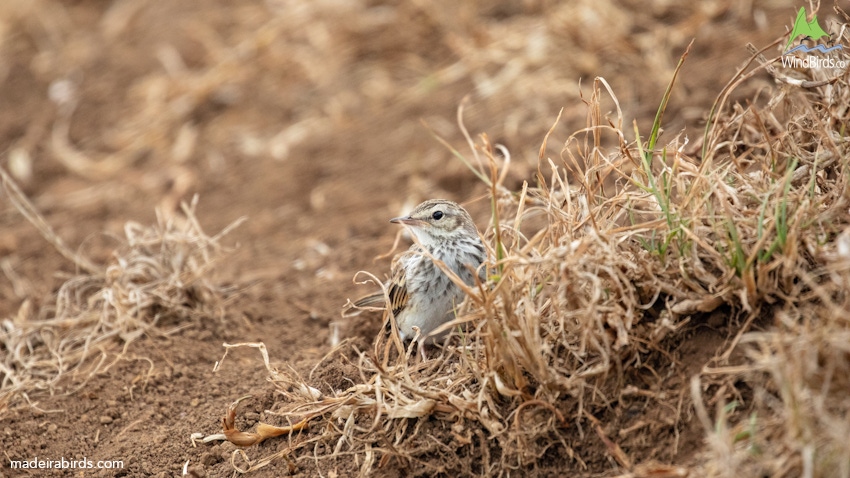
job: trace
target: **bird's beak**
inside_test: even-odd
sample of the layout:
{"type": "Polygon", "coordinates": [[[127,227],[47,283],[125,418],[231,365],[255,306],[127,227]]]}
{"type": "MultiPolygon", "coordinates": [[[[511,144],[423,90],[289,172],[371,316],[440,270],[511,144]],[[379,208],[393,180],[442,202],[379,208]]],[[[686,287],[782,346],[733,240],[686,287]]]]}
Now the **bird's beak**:
{"type": "Polygon", "coordinates": [[[397,217],[390,220],[391,223],[398,224],[402,224],[410,226],[421,226],[424,222],[424,221],[407,216],[403,216],[401,217],[397,217]]]}

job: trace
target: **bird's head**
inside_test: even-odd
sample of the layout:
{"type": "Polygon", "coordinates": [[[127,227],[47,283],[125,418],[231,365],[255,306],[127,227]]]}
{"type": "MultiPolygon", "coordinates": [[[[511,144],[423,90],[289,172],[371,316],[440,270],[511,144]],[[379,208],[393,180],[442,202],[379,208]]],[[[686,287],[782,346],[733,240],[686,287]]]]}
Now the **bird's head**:
{"type": "Polygon", "coordinates": [[[419,204],[409,215],[391,219],[390,222],[409,226],[422,244],[427,247],[454,241],[469,235],[477,238],[477,230],[471,217],[465,209],[452,201],[440,199],[432,199],[419,204]]]}

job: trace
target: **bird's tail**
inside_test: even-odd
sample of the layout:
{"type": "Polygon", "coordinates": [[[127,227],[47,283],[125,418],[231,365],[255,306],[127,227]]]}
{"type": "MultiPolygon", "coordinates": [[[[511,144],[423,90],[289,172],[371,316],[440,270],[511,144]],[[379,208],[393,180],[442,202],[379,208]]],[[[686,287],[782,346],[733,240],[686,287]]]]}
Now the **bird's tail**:
{"type": "Polygon", "coordinates": [[[357,316],[358,315],[365,310],[386,310],[386,301],[383,292],[378,292],[359,298],[353,303],[349,301],[343,308],[342,315],[344,318],[357,316]]]}

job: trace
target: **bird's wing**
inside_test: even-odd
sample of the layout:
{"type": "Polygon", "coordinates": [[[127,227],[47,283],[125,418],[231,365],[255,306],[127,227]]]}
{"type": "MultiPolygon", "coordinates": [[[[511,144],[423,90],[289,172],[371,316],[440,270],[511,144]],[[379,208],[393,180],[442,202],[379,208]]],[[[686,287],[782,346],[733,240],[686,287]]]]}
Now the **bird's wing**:
{"type": "Polygon", "coordinates": [[[394,259],[391,270],[391,277],[388,289],[388,293],[390,301],[390,305],[394,316],[398,316],[408,303],[409,297],[406,281],[406,264],[412,254],[408,251],[394,259]]]}

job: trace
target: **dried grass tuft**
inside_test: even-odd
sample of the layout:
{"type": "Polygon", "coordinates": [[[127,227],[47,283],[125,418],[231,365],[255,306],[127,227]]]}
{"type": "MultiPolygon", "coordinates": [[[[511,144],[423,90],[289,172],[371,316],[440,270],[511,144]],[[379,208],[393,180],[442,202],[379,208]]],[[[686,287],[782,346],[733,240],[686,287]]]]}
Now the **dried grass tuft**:
{"type": "Polygon", "coordinates": [[[485,234],[493,261],[486,283],[470,288],[448,344],[423,362],[411,348],[399,355],[397,342],[381,336],[370,351],[339,352],[334,360],[353,363],[360,372],[349,389],[322,388],[322,398],[292,391],[322,385],[289,373],[274,380],[286,399],[277,413],[288,423],[317,422],[310,433],[291,437],[287,456],[299,449],[313,450],[296,457],[330,469],[334,460],[352,456],[363,475],[392,463],[420,474],[502,475],[531,470],[553,456],[569,457],[579,469],[589,469],[586,441],[600,439],[609,459],[636,476],[661,468],[681,477],[688,470],[657,465],[657,461],[675,462],[680,430],[693,409],[707,431],[706,449],[691,464],[709,476],[740,476],[741,469],[776,476],[823,476],[829,469],[848,477],[847,423],[848,308],[850,214],[848,210],[847,76],[806,90],[782,85],[747,104],[726,104],[731,92],[755,75],[742,72],[719,97],[702,143],[693,146],[686,135],[675,136],[663,147],[656,145],[670,88],[645,143],[637,126],[628,134],[616,97],[602,78],[593,81],[586,127],[570,135],[557,158],[546,157],[544,141],[534,184],[512,192],[502,185],[511,154],[483,136],[470,144],[473,158],[462,158],[491,189],[492,221],[485,234]],[[674,354],[690,338],[682,332],[704,323],[714,315],[731,337],[692,380],[674,354]],[[629,404],[633,396],[671,412],[667,418],[626,429],[616,410],[629,404]],[[668,431],[669,440],[650,449],[629,434],[644,425],[668,431]],[[713,420],[708,414],[703,396],[710,392],[719,412],[713,420]],[[602,103],[613,103],[615,115],[605,115],[602,103]]]}
{"type": "MultiPolygon", "coordinates": [[[[728,157],[736,181],[728,186],[734,229],[739,235],[743,262],[738,262],[747,290],[748,305],[753,309],[752,315],[770,326],[754,331],[741,330],[738,337],[746,358],[742,365],[708,369],[709,374],[742,381],[754,391],[749,404],[736,401],[731,394],[715,397],[718,409],[713,418],[705,411],[700,395],[707,387],[695,386],[693,395],[707,433],[702,472],[707,476],[850,477],[850,426],[848,422],[850,380],[850,247],[850,174],[846,133],[850,115],[850,87],[847,72],[822,68],[784,71],[778,59],[757,58],[779,85],[765,100],[745,108],[737,104],[717,120],[714,153],[728,157]]],[[[839,50],[833,60],[849,61],[850,55],[846,50],[839,50]]],[[[842,28],[837,42],[847,44],[846,28],[842,28]]],[[[848,22],[850,18],[836,6],[836,12],[848,22]]]]}
{"type": "Polygon", "coordinates": [[[84,386],[88,378],[117,362],[126,351],[129,344],[146,334],[168,335],[199,321],[222,315],[226,289],[210,280],[211,270],[225,251],[219,240],[242,221],[236,221],[218,235],[211,237],[204,233],[195,216],[197,197],[189,204],[182,204],[183,217],[175,217],[166,221],[160,217],[157,224],[147,227],[134,222],[125,224],[125,237],[107,265],[95,264],[67,248],[5,172],[0,170],[7,195],[22,214],[39,229],[45,238],[82,270],[69,279],[39,308],[30,300],[24,301],[16,316],[3,320],[0,332],[0,349],[4,358],[0,365],[0,403],[8,404],[13,397],[20,396],[30,401],[28,394],[34,390],[45,390],[51,393],[66,393],[84,386]],[[124,351],[116,355],[108,345],[117,342],[124,345],[124,351]]]}

